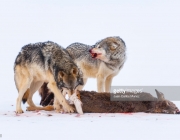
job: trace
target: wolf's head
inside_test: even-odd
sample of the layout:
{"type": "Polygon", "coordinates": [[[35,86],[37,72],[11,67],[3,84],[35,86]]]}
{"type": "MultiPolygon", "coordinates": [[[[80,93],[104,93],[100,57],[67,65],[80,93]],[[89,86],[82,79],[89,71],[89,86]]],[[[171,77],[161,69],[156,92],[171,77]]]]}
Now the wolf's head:
{"type": "Polygon", "coordinates": [[[95,47],[90,50],[90,52],[93,58],[96,58],[101,60],[105,62],[109,62],[111,60],[118,59],[126,57],[125,56],[126,47],[124,41],[119,37],[108,37],[96,43],[95,47]]]}
{"type": "Polygon", "coordinates": [[[79,69],[76,67],[72,67],[70,71],[68,72],[67,72],[63,70],[56,70],[55,75],[55,80],[58,88],[61,89],[65,90],[70,92],[70,94],[73,94],[74,90],[78,87],[76,86],[82,85],[84,84],[82,74],[80,70],[81,69],[79,69]]]}

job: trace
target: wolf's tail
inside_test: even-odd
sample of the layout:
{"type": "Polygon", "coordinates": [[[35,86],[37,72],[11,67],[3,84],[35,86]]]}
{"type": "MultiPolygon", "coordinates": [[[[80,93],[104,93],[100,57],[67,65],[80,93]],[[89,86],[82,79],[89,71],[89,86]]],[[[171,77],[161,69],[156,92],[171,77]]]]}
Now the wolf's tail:
{"type": "Polygon", "coordinates": [[[17,56],[14,63],[14,72],[16,67],[16,66],[22,63],[22,56],[21,51],[17,56]]]}
{"type": "Polygon", "coordinates": [[[23,104],[25,104],[29,96],[29,94],[30,90],[28,88],[24,95],[22,99],[23,104]]]}

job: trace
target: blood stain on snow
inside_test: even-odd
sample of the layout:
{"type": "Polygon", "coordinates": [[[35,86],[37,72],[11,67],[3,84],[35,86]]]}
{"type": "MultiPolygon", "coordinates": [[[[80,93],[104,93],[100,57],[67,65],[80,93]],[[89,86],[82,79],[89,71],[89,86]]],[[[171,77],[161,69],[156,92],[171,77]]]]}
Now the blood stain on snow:
{"type": "Polygon", "coordinates": [[[15,113],[15,116],[21,116],[19,114],[15,113]]]}
{"type": "Polygon", "coordinates": [[[80,117],[80,114],[78,114],[74,117],[80,117]]]}
{"type": "Polygon", "coordinates": [[[121,113],[124,115],[134,115],[131,113],[121,113]]]}

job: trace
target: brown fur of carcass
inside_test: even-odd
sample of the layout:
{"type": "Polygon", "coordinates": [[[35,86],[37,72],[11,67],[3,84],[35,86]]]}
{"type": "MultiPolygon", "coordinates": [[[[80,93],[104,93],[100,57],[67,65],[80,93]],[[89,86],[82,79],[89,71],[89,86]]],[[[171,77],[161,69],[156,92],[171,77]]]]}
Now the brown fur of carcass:
{"type": "MultiPolygon", "coordinates": [[[[164,99],[164,95],[160,92],[156,90],[156,91],[158,98],[154,97],[150,94],[145,92],[137,94],[142,101],[137,101],[137,99],[129,99],[129,101],[111,101],[110,98],[110,93],[98,93],[94,91],[79,91],[80,98],[83,104],[82,107],[84,113],[124,113],[141,112],[158,113],[177,114],[179,114],[179,110],[173,102],[164,99]]],[[[53,105],[53,100],[54,98],[53,93],[48,91],[46,84],[44,84],[39,91],[42,98],[40,103],[42,106],[53,105]]],[[[126,95],[130,94],[131,93],[126,93],[126,95]]]]}

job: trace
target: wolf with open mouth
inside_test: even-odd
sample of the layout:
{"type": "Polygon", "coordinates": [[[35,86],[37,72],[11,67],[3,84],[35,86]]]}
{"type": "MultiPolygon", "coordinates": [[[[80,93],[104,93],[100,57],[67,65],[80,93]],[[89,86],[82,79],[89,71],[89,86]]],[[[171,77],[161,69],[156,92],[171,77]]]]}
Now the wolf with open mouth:
{"type": "MultiPolygon", "coordinates": [[[[113,77],[117,75],[122,68],[125,62],[126,58],[126,47],[125,43],[120,37],[116,36],[114,37],[108,37],[97,42],[96,44],[91,46],[80,43],[74,43],[68,46],[66,49],[69,53],[72,58],[81,70],[83,74],[84,86],[87,81],[88,78],[96,78],[97,80],[97,91],[100,92],[109,92],[113,77]]],[[[79,86],[79,90],[82,90],[83,86],[79,86]]]]}

